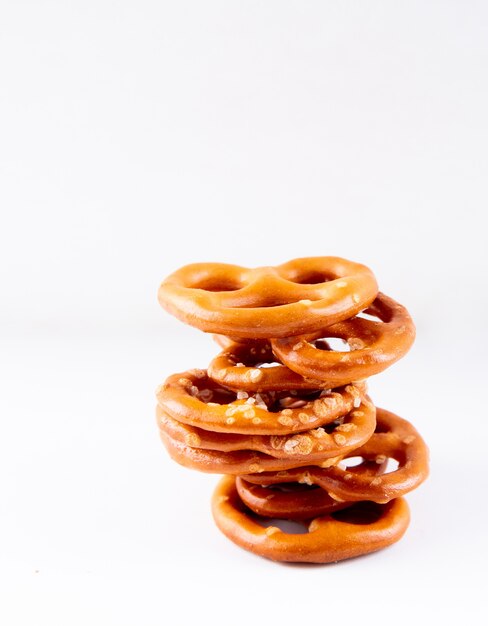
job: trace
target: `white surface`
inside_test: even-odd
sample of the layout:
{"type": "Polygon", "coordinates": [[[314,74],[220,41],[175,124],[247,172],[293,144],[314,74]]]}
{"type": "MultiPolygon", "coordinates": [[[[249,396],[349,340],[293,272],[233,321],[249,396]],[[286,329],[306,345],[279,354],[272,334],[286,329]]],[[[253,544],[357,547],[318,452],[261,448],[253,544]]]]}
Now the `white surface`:
{"type": "Polygon", "coordinates": [[[0,568],[0,620],[7,625],[107,625],[277,622],[288,625],[310,619],[348,624],[411,620],[478,619],[487,610],[484,595],[487,508],[485,376],[487,288],[486,211],[488,76],[487,4],[480,2],[139,2],[2,2],[0,20],[0,147],[2,227],[0,234],[1,309],[0,568]],[[158,439],[153,415],[155,386],[169,373],[206,364],[216,350],[210,339],[161,312],[154,298],[160,279],[180,265],[197,260],[231,261],[248,265],[275,264],[296,256],[337,254],[369,264],[376,273],[382,290],[409,306],[419,331],[413,352],[370,384],[374,401],[412,420],[431,446],[433,471],[429,481],[409,497],[413,521],[403,541],[378,554],[329,567],[280,566],[245,553],[220,535],[210,517],[209,500],[216,478],[184,470],[170,461],[158,439]]]}

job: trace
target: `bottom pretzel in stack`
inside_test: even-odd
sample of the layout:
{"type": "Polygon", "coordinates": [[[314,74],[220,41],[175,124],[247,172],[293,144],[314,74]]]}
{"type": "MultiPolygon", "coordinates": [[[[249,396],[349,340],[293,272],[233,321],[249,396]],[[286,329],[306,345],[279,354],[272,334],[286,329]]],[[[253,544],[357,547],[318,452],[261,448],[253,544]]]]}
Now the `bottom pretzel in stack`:
{"type": "Polygon", "coordinates": [[[212,501],[212,512],[218,528],[236,544],[259,555],[278,561],[327,563],[369,553],[392,544],[402,537],[409,523],[409,507],[402,496],[418,486],[428,475],[428,449],[418,433],[409,422],[373,404],[367,393],[366,378],[384,370],[407,352],[415,336],[413,323],[406,309],[377,290],[368,268],[332,257],[296,260],[282,266],[252,270],[219,264],[196,264],[178,271],[163,283],[159,299],[170,312],[213,334],[223,350],[204,371],[196,369],[170,376],[157,392],[157,418],[163,443],[174,460],[188,468],[225,475],[216,488],[212,501]],[[303,524],[305,533],[285,532],[276,520],[289,520],[303,524]],[[243,283],[250,275],[262,291],[258,294],[243,283]],[[344,340],[347,349],[333,350],[332,339],[344,340]],[[231,306],[223,312],[219,304],[228,292],[231,306]],[[323,307],[321,317],[307,311],[316,304],[323,307]],[[298,299],[301,292],[308,296],[319,294],[324,300],[298,299]],[[287,286],[297,279],[312,283],[287,286]],[[226,267],[236,268],[226,276],[226,267]]]}

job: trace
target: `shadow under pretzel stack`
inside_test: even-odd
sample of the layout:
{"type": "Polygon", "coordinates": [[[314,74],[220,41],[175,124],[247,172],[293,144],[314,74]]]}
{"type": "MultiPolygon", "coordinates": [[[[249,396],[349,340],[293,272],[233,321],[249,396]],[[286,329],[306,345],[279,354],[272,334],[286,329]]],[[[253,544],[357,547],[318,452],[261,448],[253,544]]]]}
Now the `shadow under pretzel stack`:
{"type": "Polygon", "coordinates": [[[161,306],[181,320],[213,335],[222,349],[206,370],[194,369],[170,376],[157,390],[157,417],[161,437],[171,457],[181,465],[206,472],[225,474],[216,489],[211,503],[216,526],[233,542],[257,554],[278,561],[329,563],[376,551],[401,539],[409,523],[409,509],[403,495],[415,488],[428,476],[428,449],[411,423],[384,409],[376,408],[367,394],[366,378],[384,370],[404,355],[414,342],[415,328],[406,308],[379,292],[374,274],[365,266],[336,257],[300,258],[278,266],[252,269],[226,264],[202,263],[185,266],[164,280],[158,292],[161,306]],[[294,535],[266,522],[266,518],[301,521],[309,531],[294,535]],[[343,340],[348,351],[332,350],[332,338],[343,340]],[[391,459],[399,465],[396,469],[387,468],[391,459]],[[359,458],[359,465],[347,461],[359,458]]]}

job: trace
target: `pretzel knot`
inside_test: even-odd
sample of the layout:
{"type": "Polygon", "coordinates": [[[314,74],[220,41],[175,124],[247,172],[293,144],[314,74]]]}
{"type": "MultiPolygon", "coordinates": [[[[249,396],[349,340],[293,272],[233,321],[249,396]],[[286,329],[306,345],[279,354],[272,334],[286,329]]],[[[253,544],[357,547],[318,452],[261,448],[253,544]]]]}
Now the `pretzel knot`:
{"type": "Polygon", "coordinates": [[[419,433],[405,420],[384,409],[376,409],[368,395],[365,379],[386,369],[407,352],[415,337],[414,325],[405,307],[377,291],[376,279],[367,267],[332,256],[294,260],[276,267],[251,269],[225,264],[194,264],[180,269],[162,282],[159,292],[160,304],[179,318],[213,335],[223,349],[206,370],[196,369],[169,376],[157,391],[157,421],[162,441],[172,458],[181,465],[205,472],[227,474],[218,485],[211,502],[214,519],[221,531],[236,544],[272,560],[326,563],[369,553],[394,543],[404,534],[409,522],[409,510],[403,496],[424,481],[428,473],[428,450],[419,433]],[[305,534],[294,534],[270,524],[270,518],[292,520],[304,525],[305,534]],[[332,339],[342,339],[350,350],[334,350],[332,339]]]}
{"type": "Polygon", "coordinates": [[[251,338],[283,337],[304,334],[353,316],[372,302],[377,292],[377,283],[371,271],[365,266],[335,257],[311,257],[291,261],[275,267],[247,268],[235,265],[214,263],[199,263],[186,266],[177,271],[164,280],[159,289],[159,301],[164,308],[183,321],[207,332],[231,335],[236,337],[251,338]]]}

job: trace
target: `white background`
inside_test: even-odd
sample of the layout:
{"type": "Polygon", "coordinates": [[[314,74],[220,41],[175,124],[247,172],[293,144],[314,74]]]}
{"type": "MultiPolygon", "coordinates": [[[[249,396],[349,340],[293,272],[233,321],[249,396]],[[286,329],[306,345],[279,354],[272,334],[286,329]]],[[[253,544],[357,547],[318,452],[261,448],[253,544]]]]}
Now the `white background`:
{"type": "Polygon", "coordinates": [[[486,612],[487,503],[486,450],[487,254],[486,250],[488,65],[487,4],[475,1],[199,2],[3,0],[0,4],[1,257],[0,620],[7,625],[105,625],[299,623],[310,621],[345,624],[461,619],[481,623],[486,612]],[[154,418],[154,389],[169,373],[206,365],[217,349],[209,337],[170,318],[155,302],[160,279],[181,265],[195,261],[221,261],[253,266],[277,264],[295,257],[334,254],[365,263],[375,271],[382,290],[408,306],[418,326],[417,343],[407,358],[370,383],[375,402],[413,421],[431,447],[432,472],[429,481],[408,497],[412,511],[411,527],[401,542],[375,555],[325,567],[283,566],[239,550],[218,532],[211,519],[208,502],[217,477],[186,470],[171,462],[159,441],[154,418]]]}

